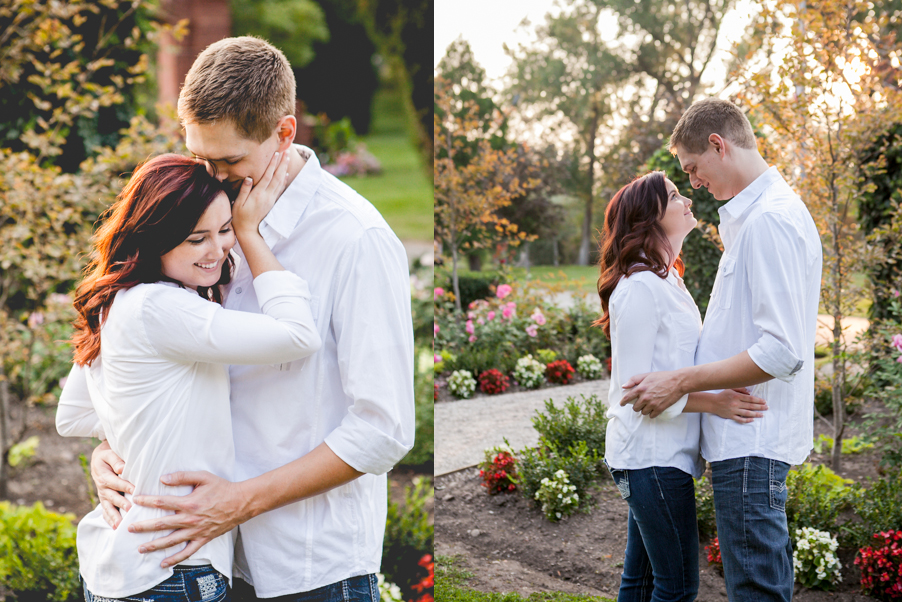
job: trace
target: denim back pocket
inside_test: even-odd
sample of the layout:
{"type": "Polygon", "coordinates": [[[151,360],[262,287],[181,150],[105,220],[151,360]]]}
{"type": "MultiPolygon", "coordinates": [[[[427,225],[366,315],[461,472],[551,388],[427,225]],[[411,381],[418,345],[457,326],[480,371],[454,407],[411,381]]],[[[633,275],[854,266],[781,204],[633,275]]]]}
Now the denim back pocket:
{"type": "Polygon", "coordinates": [[[626,499],[630,497],[630,489],[628,471],[624,470],[611,469],[612,476],[622,498],[626,499]]]}
{"type": "Polygon", "coordinates": [[[770,507],[775,510],[785,512],[785,507],[788,496],[788,491],[786,481],[789,465],[785,463],[775,460],[770,460],[769,475],[770,507]]]}

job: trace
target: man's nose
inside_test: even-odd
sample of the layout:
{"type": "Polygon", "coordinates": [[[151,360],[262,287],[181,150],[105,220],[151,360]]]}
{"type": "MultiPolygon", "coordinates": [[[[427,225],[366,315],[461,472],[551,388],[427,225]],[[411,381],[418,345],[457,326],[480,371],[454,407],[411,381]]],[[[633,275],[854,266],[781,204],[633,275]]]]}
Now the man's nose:
{"type": "Polygon", "coordinates": [[[690,184],[694,190],[700,188],[701,184],[701,180],[696,177],[692,175],[690,175],[690,184]]]}
{"type": "Polygon", "coordinates": [[[209,161],[205,161],[206,170],[208,174],[212,176],[221,182],[225,180],[227,176],[227,174],[218,171],[214,167],[209,161]]]}

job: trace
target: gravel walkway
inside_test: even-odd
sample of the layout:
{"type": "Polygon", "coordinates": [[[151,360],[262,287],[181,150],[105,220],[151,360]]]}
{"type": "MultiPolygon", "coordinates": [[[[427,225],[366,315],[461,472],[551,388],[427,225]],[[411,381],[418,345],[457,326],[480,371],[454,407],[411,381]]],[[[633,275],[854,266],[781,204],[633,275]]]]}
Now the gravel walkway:
{"type": "Polygon", "coordinates": [[[608,394],[609,380],[597,380],[570,385],[492,396],[483,396],[470,399],[435,404],[435,423],[438,427],[435,434],[435,477],[479,464],[484,458],[484,450],[503,443],[505,437],[514,449],[537,444],[539,434],[533,429],[531,420],[537,410],[544,410],[544,400],[551,398],[556,406],[560,406],[571,396],[596,394],[605,401],[608,394]]]}

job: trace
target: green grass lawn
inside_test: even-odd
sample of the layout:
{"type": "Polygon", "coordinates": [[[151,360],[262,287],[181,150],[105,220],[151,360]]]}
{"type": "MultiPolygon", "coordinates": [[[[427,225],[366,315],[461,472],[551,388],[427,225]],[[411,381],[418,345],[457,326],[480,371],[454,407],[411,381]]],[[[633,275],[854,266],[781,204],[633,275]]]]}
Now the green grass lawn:
{"type": "Polygon", "coordinates": [[[482,592],[466,587],[466,582],[473,575],[459,568],[459,558],[440,556],[436,558],[434,596],[435,602],[614,602],[610,599],[586,595],[552,592],[534,593],[525,598],[515,593],[494,593],[482,592]]]}
{"type": "Polygon", "coordinates": [[[384,172],[377,176],[350,176],[341,179],[374,204],[401,240],[431,240],[433,236],[433,191],[420,157],[405,126],[405,119],[401,100],[395,91],[383,89],[377,92],[374,102],[373,121],[369,135],[362,139],[369,151],[380,160],[384,172]]]}

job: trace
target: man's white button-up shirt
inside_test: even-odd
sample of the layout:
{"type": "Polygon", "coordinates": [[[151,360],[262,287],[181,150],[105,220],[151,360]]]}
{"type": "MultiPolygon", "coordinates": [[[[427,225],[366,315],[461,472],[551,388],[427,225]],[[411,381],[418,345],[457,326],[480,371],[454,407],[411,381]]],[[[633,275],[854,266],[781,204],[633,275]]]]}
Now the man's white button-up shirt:
{"type": "MultiPolygon", "coordinates": [[[[311,590],[346,578],[379,571],[386,514],[386,474],[412,447],[414,438],[413,343],[408,265],[404,247],[375,208],[345,184],[323,170],[311,149],[295,146],[307,162],[260,225],[260,232],[282,265],[307,280],[311,294],[311,310],[324,346],[316,354],[295,362],[262,366],[232,365],[229,370],[237,481],[254,477],[302,457],[324,441],[334,453],[352,467],[367,474],[331,491],[259,515],[239,526],[234,573],[254,585],[258,597],[266,598],[311,590]]],[[[259,312],[249,267],[241,260],[224,304],[227,309],[259,312]]]]}
{"type": "Polygon", "coordinates": [[[753,387],[753,394],[766,400],[770,409],[750,424],[741,424],[710,414],[702,414],[702,455],[710,462],[746,456],[759,456],[794,464],[802,463],[810,452],[813,442],[813,405],[814,349],[821,280],[822,248],[817,229],[807,208],[775,168],[771,167],[744,190],[719,210],[721,221],[719,229],[724,248],[696,354],[696,365],[722,360],[747,350],[751,359],[774,379],[753,387]]]}

